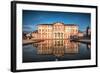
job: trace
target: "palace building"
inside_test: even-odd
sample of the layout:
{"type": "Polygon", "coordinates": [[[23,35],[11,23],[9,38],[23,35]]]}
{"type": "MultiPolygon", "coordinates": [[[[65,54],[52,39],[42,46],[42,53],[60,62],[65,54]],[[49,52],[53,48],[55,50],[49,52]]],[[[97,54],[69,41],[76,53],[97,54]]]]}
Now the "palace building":
{"type": "Polygon", "coordinates": [[[36,37],[36,38],[33,38],[35,39],[38,38],[36,39],[68,39],[72,36],[77,36],[78,34],[78,25],[72,24],[67,24],[56,22],[58,23],[48,24],[40,24],[36,27],[38,28],[37,33],[35,32],[32,33],[32,37],[35,37],[36,37]],[[37,35],[37,37],[35,36],[37,35]]]}

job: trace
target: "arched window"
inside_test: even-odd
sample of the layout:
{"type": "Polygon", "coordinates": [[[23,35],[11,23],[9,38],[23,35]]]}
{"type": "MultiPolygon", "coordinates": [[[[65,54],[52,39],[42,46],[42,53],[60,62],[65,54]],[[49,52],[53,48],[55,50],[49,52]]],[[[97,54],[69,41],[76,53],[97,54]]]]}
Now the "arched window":
{"type": "Polygon", "coordinates": [[[60,37],[60,33],[58,33],[58,37],[60,37]]]}

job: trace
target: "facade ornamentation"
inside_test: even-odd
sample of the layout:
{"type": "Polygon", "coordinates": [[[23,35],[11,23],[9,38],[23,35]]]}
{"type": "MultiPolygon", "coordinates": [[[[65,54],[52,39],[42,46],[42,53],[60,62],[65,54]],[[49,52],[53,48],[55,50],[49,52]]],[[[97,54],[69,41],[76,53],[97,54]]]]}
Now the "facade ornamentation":
{"type": "Polygon", "coordinates": [[[77,36],[78,34],[78,26],[74,24],[67,24],[56,22],[58,23],[50,24],[40,24],[36,27],[38,28],[37,33],[36,31],[32,33],[33,40],[34,39],[68,39],[72,36],[77,36]]]}

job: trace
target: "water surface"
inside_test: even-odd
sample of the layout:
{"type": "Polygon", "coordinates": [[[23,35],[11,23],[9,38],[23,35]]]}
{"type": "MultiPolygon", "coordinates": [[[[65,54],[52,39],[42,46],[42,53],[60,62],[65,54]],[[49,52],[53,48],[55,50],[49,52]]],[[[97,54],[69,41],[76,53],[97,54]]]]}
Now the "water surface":
{"type": "Polygon", "coordinates": [[[29,44],[27,45],[23,45],[23,61],[24,63],[29,62],[43,62],[47,61],[45,62],[50,61],[60,61],[75,60],[84,60],[91,59],[91,45],[86,43],[74,42],[69,41],[71,40],[46,40],[41,42],[29,44]]]}

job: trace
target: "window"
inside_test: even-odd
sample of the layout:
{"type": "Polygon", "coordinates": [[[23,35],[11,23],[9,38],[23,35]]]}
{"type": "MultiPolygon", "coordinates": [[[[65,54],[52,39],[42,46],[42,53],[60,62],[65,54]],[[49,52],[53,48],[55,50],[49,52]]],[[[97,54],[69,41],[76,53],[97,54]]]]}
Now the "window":
{"type": "Polygon", "coordinates": [[[60,33],[58,33],[58,37],[60,37],[60,33]]]}
{"type": "Polygon", "coordinates": [[[42,33],[44,30],[45,29],[42,29],[42,33]]]}
{"type": "Polygon", "coordinates": [[[61,37],[63,37],[63,33],[61,33],[61,37]]]}
{"type": "Polygon", "coordinates": [[[41,29],[39,29],[39,32],[41,32],[41,29]]]}
{"type": "Polygon", "coordinates": [[[55,37],[57,37],[57,33],[55,33],[55,37]]]}

